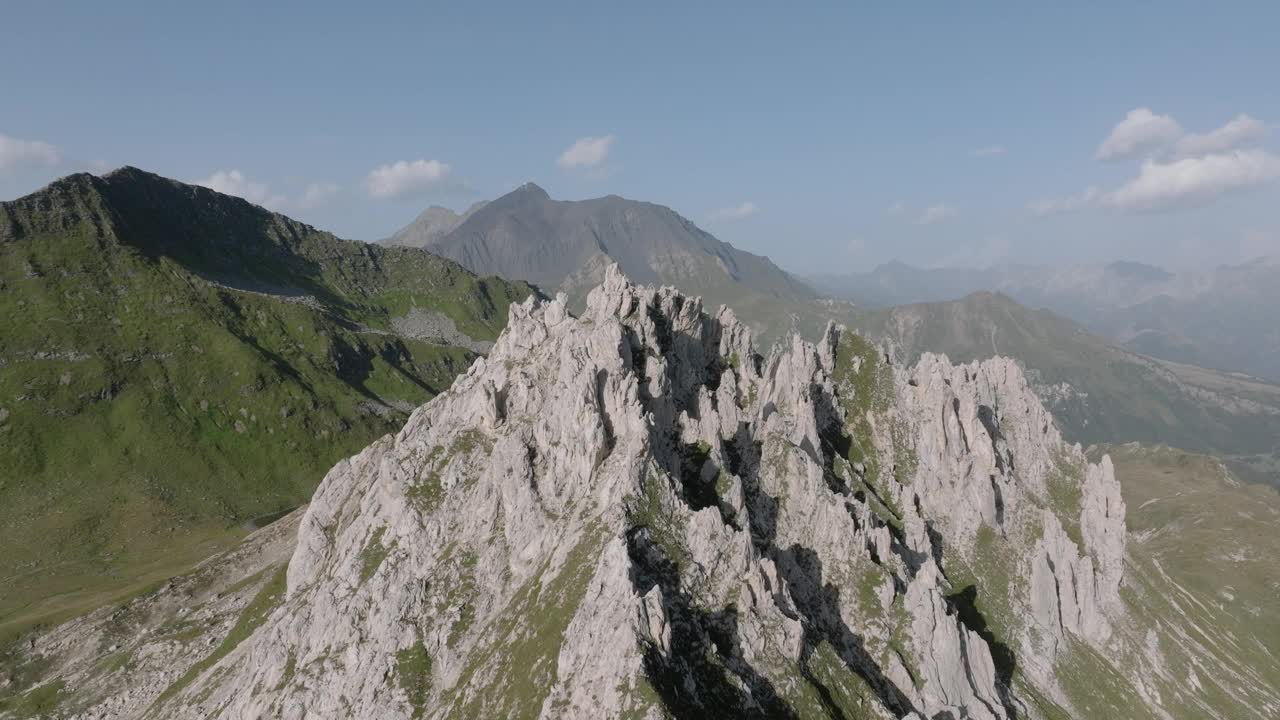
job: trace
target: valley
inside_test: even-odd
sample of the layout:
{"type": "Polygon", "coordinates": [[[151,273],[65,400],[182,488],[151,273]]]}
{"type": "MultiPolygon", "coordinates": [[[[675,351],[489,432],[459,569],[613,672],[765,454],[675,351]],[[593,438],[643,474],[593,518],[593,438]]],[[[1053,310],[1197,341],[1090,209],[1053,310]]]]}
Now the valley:
{"type": "Polygon", "coordinates": [[[8,3],[0,29],[0,720],[1275,720],[1280,714],[1280,94],[1273,92],[1280,5],[1017,4],[801,3],[147,3],[8,3]]]}
{"type": "Polygon", "coordinates": [[[894,261],[864,273],[813,277],[814,287],[871,308],[958,300],[975,292],[1001,293],[1028,307],[1048,309],[1131,351],[1173,362],[1254,376],[1272,382],[1280,382],[1280,333],[1271,310],[1280,303],[1280,264],[1275,257],[1262,256],[1243,263],[1218,265],[1212,269],[1171,272],[1160,267],[1132,261],[1119,261],[1101,265],[1054,266],[1004,265],[982,268],[918,268],[894,261]]]}
{"type": "Polygon", "coordinates": [[[386,249],[345,241],[231,197],[128,168],[104,176],[72,175],[29,197],[0,205],[0,464],[0,546],[0,639],[7,643],[33,625],[46,625],[137,593],[238,542],[252,525],[304,504],[327,467],[401,424],[410,410],[443,390],[478,356],[473,350],[437,338],[396,332],[397,320],[414,312],[438,314],[474,339],[492,341],[505,322],[506,306],[532,292],[527,285],[480,279],[449,262],[416,250],[386,249]]]}
{"type": "MultiPolygon", "coordinates": [[[[128,168],[99,177],[75,175],[0,208],[5,254],[5,432],[4,541],[12,548],[0,608],[5,674],[0,717],[158,717],[291,712],[318,701],[335,712],[351,699],[392,714],[557,713],[688,717],[722,704],[752,715],[888,717],[982,705],[987,717],[1243,717],[1244,709],[1276,707],[1277,641],[1250,628],[1275,623],[1268,599],[1277,581],[1267,542],[1280,518],[1274,475],[1280,392],[1261,380],[1138,355],[1047,311],[1032,311],[999,294],[875,310],[817,297],[776,267],[729,273],[749,261],[662,207],[643,211],[685,230],[628,259],[641,275],[744,301],[711,316],[700,298],[633,285],[602,243],[586,250],[585,273],[516,270],[507,282],[484,259],[569,236],[634,216],[628,200],[563,210],[533,187],[477,207],[422,249],[348,242],[229,197],[128,168]],[[753,548],[755,582],[787,589],[748,617],[732,614],[749,601],[719,572],[737,535],[753,548]],[[333,660],[345,631],[363,637],[368,658],[395,656],[400,691],[387,695],[355,665],[333,660]],[[509,687],[474,663],[479,658],[528,658],[540,672],[533,684],[509,687]],[[621,638],[596,647],[582,624],[630,627],[629,612],[649,618],[633,651],[621,638]],[[332,609],[305,586],[342,576],[359,598],[332,609]],[[990,464],[992,497],[958,501],[975,464],[990,464]],[[1045,596],[1045,578],[1064,572],[1091,574],[1092,586],[1045,596]],[[717,269],[674,275],[661,258],[694,257],[710,251],[717,269]],[[468,226],[463,260],[488,279],[431,252],[468,226]],[[404,563],[438,582],[430,601],[405,592],[404,563]],[[557,624],[503,645],[528,614],[547,612],[557,624]],[[298,635],[285,618],[324,612],[324,635],[298,635]],[[589,699],[575,686],[604,671],[618,693],[589,699]],[[418,625],[408,647],[375,596],[418,625]],[[616,605],[589,605],[576,594],[595,576],[616,605]],[[563,219],[539,236],[522,234],[531,212],[563,219]],[[790,632],[818,641],[798,656],[777,652],[790,632]],[[360,511],[374,482],[397,509],[360,511]],[[559,675],[554,652],[569,653],[583,669],[559,675]],[[640,432],[636,403],[667,426],[640,432]],[[536,562],[503,555],[518,546],[543,548],[536,562]],[[380,479],[386,452],[409,474],[380,479]],[[819,517],[827,535],[798,534],[819,517]],[[512,471],[529,479],[524,492],[505,479],[512,471]],[[771,341],[796,331],[816,343],[771,341]],[[832,392],[810,407],[805,392],[832,392]],[[831,612],[858,628],[830,626],[831,612]],[[634,577],[614,587],[627,562],[634,577]]],[[[545,263],[567,251],[549,245],[532,256],[545,263]]]]}

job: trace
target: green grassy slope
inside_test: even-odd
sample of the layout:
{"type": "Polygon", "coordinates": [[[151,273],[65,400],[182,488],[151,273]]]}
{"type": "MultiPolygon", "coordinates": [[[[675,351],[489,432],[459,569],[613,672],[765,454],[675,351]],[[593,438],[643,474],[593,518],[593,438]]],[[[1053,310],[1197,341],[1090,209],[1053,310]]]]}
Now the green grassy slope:
{"type": "Polygon", "coordinates": [[[35,623],[52,621],[136,591],[237,540],[254,521],[303,503],[331,464],[400,425],[408,411],[446,387],[475,357],[468,349],[404,338],[391,332],[391,321],[413,307],[443,312],[475,340],[493,340],[505,322],[507,305],[528,295],[529,285],[477,278],[455,264],[415,249],[378,247],[344,240],[231,197],[127,168],[105,176],[71,175],[30,196],[0,205],[0,548],[0,643],[35,623]]]}
{"type": "Polygon", "coordinates": [[[1136,649],[1131,660],[1142,668],[1151,692],[1157,693],[1178,718],[1228,718],[1273,717],[1280,709],[1280,609],[1275,600],[1280,594],[1280,499],[1276,489],[1238,481],[1219,460],[1163,447],[1151,448],[1128,445],[1103,448],[1112,455],[1127,507],[1127,523],[1130,533],[1125,585],[1121,592],[1134,622],[1125,630],[1136,649]]]}

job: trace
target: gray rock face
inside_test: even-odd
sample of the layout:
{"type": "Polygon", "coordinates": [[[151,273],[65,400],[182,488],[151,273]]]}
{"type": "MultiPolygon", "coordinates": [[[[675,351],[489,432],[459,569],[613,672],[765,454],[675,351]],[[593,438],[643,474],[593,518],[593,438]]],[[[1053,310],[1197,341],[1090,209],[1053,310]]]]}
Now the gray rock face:
{"type": "Polygon", "coordinates": [[[614,266],[575,319],[560,299],[511,306],[509,325],[491,351],[441,395],[415,412],[402,430],[332,468],[303,517],[287,578],[287,598],[248,639],[151,711],[165,717],[546,717],[826,717],[1001,718],[1037,716],[1013,684],[1011,660],[1043,697],[1059,698],[1053,669],[1072,643],[1104,648],[1118,608],[1124,553],[1124,508],[1109,460],[1094,466],[1061,439],[1014,363],[999,359],[957,367],[934,355],[910,369],[889,365],[882,350],[832,326],[815,346],[797,339],[762,358],[731,311],[705,314],[699,299],[631,284],[614,266]]]}
{"type": "Polygon", "coordinates": [[[429,311],[414,307],[403,316],[391,318],[391,326],[394,332],[402,336],[445,345],[455,345],[479,353],[486,353],[492,348],[492,343],[476,340],[457,329],[455,321],[440,311],[429,311]]]}
{"type": "Polygon", "coordinates": [[[721,241],[667,207],[611,196],[580,201],[555,201],[538,185],[527,183],[507,194],[459,216],[441,208],[432,208],[385,242],[431,248],[432,252],[455,261],[480,274],[527,280],[552,293],[561,289],[577,300],[602,281],[604,268],[616,262],[635,281],[693,287],[727,301],[759,296],[777,299],[810,301],[817,297],[811,289],[764,257],[745,252],[721,241]]]}
{"type": "Polygon", "coordinates": [[[472,205],[461,215],[447,208],[436,206],[431,206],[420,214],[414,221],[381,242],[382,244],[421,248],[429,247],[433,245],[486,204],[483,200],[472,205]]]}

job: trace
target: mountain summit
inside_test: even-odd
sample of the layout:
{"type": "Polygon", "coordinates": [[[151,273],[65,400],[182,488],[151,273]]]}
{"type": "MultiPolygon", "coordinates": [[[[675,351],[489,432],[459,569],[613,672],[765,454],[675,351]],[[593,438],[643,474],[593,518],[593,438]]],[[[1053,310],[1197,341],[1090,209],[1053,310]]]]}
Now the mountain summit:
{"type": "Polygon", "coordinates": [[[431,206],[420,214],[412,223],[381,242],[380,244],[421,248],[429,248],[486,204],[484,200],[469,207],[464,213],[460,214],[442,206],[431,206]]]}
{"type": "Polygon", "coordinates": [[[632,285],[612,265],[579,319],[568,314],[565,299],[516,305],[491,355],[391,435],[330,471],[303,518],[284,588],[253,634],[215,663],[189,673],[151,709],[169,717],[337,716],[346,708],[387,718],[446,717],[928,717],[1013,718],[1031,702],[1070,706],[1078,700],[1056,680],[1055,669],[1071,662],[1095,672],[1113,672],[1099,656],[1123,612],[1118,591],[1124,571],[1125,509],[1109,460],[1094,465],[1060,439],[1014,363],[1000,359],[958,367],[931,355],[912,368],[891,367],[877,348],[832,326],[816,346],[797,339],[762,358],[730,310],[709,316],[695,297],[632,285]]]}
{"type": "Polygon", "coordinates": [[[754,301],[807,301],[817,297],[810,288],[763,257],[743,251],[721,241],[667,207],[611,196],[581,201],[556,201],[535,183],[526,183],[513,191],[457,218],[457,225],[439,235],[439,217],[421,217],[386,242],[393,244],[409,244],[406,238],[432,236],[431,251],[454,260],[475,272],[529,281],[549,291],[562,290],[578,301],[603,278],[604,268],[613,262],[638,282],[673,285],[704,296],[711,304],[730,304],[749,315],[754,301]]]}

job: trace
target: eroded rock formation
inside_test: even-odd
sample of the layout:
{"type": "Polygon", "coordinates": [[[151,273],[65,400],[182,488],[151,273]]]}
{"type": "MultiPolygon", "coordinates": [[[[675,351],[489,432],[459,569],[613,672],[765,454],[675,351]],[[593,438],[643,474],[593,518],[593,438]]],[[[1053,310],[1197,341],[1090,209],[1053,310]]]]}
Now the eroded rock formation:
{"type": "Polygon", "coordinates": [[[909,369],[889,364],[883,350],[832,326],[816,345],[796,339],[763,358],[730,310],[708,315],[699,301],[668,289],[637,288],[612,267],[580,317],[570,316],[564,299],[511,306],[509,325],[492,350],[446,392],[415,412],[402,430],[332,468],[303,518],[282,604],[234,651],[151,709],[165,717],[821,717],[1005,718],[1038,716],[1014,676],[1055,698],[1055,662],[1075,644],[1104,648],[1119,610],[1125,541],[1124,508],[1109,460],[1090,465],[1078,447],[1066,446],[1015,364],[1002,358],[958,367],[931,355],[909,369]]]}

